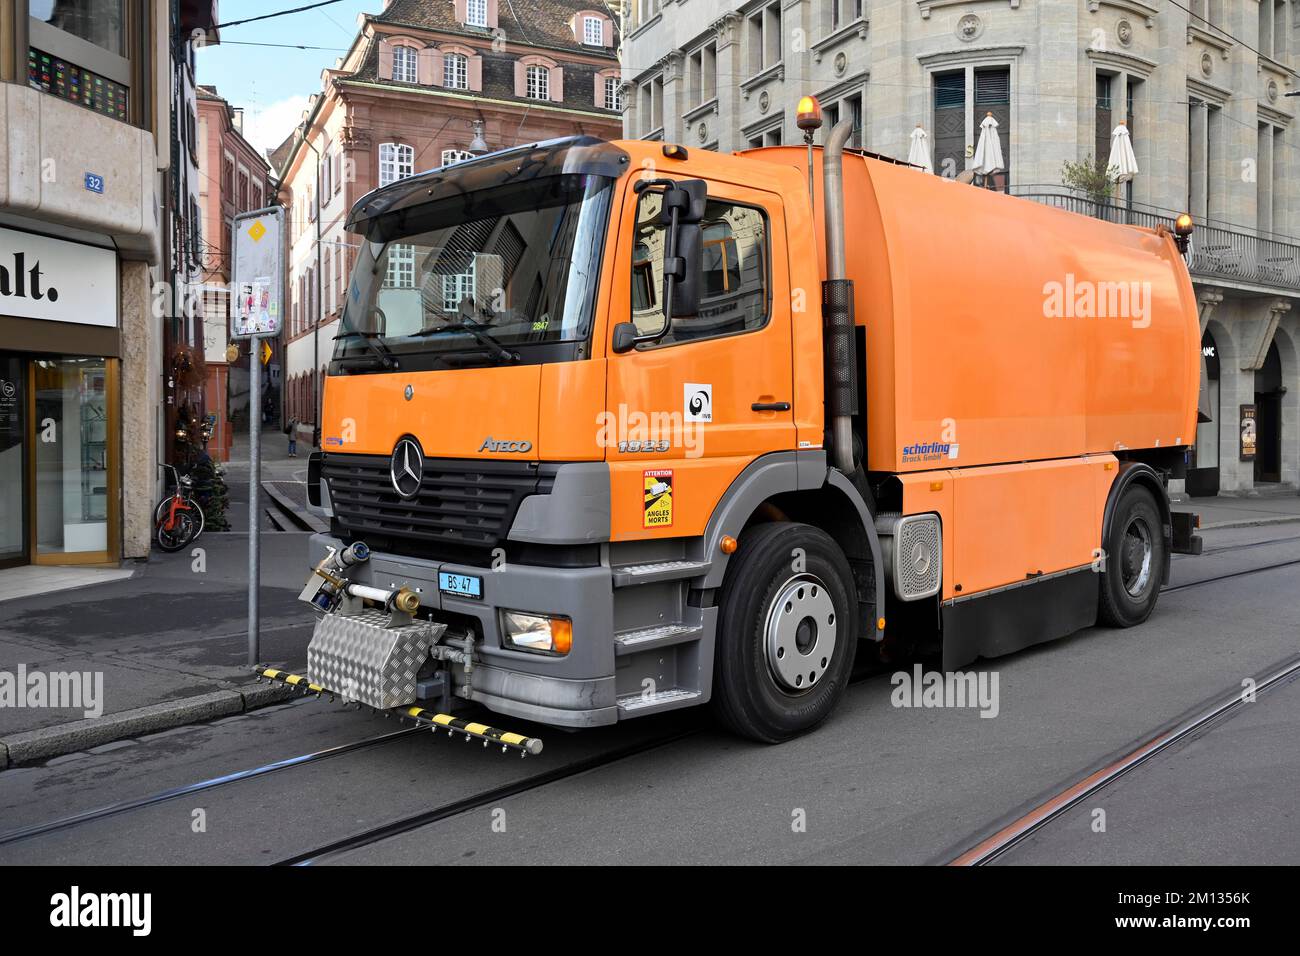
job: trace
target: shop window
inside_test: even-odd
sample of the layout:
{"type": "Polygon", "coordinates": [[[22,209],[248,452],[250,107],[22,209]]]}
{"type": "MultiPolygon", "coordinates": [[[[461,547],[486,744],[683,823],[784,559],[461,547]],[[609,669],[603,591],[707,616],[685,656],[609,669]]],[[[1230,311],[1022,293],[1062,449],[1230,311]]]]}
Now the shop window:
{"type": "Polygon", "coordinates": [[[33,369],[35,422],[40,438],[34,443],[37,559],[48,558],[57,561],[71,558],[107,560],[113,548],[109,525],[115,464],[110,421],[114,406],[111,400],[108,361],[101,358],[38,360],[33,369]]]}

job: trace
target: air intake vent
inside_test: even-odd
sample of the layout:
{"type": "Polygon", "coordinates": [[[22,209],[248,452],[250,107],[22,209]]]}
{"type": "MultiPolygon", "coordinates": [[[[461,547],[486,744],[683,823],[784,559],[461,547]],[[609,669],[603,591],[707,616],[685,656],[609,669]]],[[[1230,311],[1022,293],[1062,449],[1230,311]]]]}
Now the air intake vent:
{"type": "Polygon", "coordinates": [[[917,515],[882,514],[876,518],[876,529],[880,536],[886,573],[892,581],[895,595],[906,602],[932,596],[938,592],[941,584],[942,556],[941,528],[938,515],[930,513],[917,515]]]}

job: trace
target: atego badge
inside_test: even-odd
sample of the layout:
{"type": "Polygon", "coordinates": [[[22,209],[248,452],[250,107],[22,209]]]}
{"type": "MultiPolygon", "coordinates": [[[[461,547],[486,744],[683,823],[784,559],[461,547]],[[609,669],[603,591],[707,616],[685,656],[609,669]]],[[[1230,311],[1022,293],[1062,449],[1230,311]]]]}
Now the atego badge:
{"type": "Polygon", "coordinates": [[[672,527],[673,521],[673,471],[670,469],[644,470],[644,496],[643,527],[647,529],[672,527]]]}

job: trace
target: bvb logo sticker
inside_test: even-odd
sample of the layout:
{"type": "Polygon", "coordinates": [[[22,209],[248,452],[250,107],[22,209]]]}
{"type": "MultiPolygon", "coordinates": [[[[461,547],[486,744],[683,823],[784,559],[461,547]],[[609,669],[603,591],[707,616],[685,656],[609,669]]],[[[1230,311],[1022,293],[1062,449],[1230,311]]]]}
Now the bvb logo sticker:
{"type": "Polygon", "coordinates": [[[673,470],[648,470],[643,472],[644,482],[643,527],[648,529],[671,527],[673,523],[673,470]]]}

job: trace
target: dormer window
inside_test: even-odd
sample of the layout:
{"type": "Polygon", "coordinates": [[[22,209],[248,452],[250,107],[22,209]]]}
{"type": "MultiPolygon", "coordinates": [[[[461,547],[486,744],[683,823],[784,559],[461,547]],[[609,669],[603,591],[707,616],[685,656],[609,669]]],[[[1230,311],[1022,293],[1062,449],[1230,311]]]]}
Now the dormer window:
{"type": "Polygon", "coordinates": [[[488,0],[467,0],[466,13],[466,25],[483,28],[488,28],[488,0]]]}
{"type": "Polygon", "coordinates": [[[585,45],[604,46],[603,33],[603,22],[599,17],[591,16],[583,16],[583,37],[582,41],[585,45]]]}
{"type": "Polygon", "coordinates": [[[405,46],[396,46],[393,50],[393,80],[397,82],[416,83],[418,79],[418,55],[415,49],[405,46]]]}
{"type": "Polygon", "coordinates": [[[451,89],[469,89],[468,74],[468,60],[465,55],[454,53],[446,53],[443,58],[444,68],[444,86],[451,89]]]}
{"type": "Polygon", "coordinates": [[[549,71],[546,67],[539,65],[529,65],[527,71],[526,96],[531,99],[546,100],[550,99],[549,71]]]}

